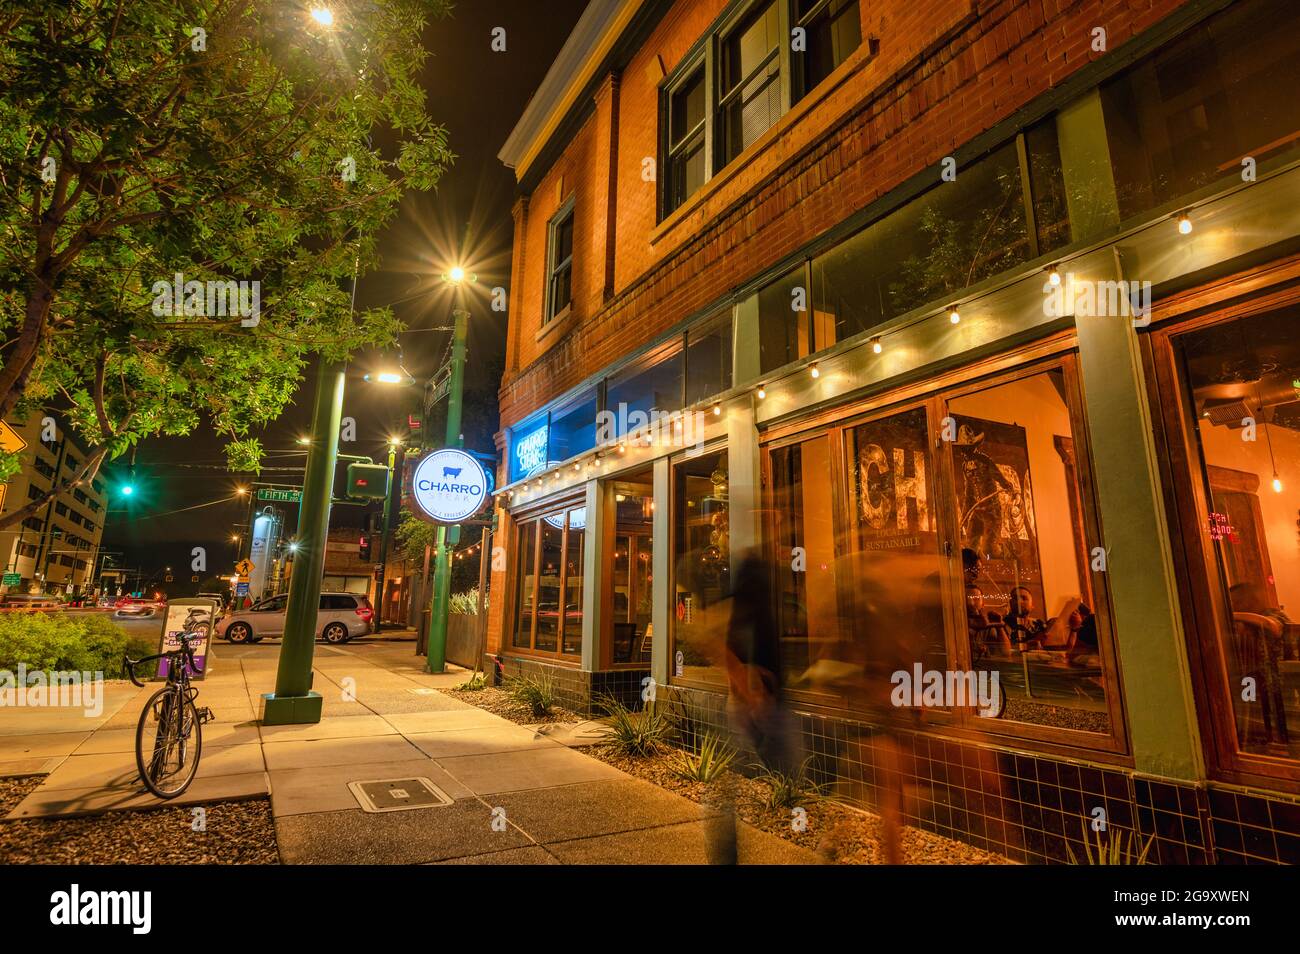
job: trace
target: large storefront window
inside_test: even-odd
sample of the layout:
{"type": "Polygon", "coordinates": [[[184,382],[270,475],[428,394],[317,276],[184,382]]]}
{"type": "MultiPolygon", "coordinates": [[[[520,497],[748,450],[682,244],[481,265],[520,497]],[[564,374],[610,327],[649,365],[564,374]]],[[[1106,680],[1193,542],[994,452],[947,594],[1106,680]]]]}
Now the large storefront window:
{"type": "Polygon", "coordinates": [[[964,721],[972,728],[1058,740],[1077,738],[1062,730],[1112,737],[1117,706],[1106,597],[1088,563],[1097,541],[1094,512],[1085,496],[1086,449],[1076,444],[1073,358],[1045,370],[941,393],[908,406],[832,424],[817,432],[774,434],[767,456],[771,493],[766,509],[785,684],[810,693],[809,703],[851,708],[857,704],[842,673],[863,671],[887,678],[896,672],[996,673],[1000,690],[995,712],[979,716],[934,703],[942,719],[964,721]]]}
{"type": "Polygon", "coordinates": [[[648,665],[651,659],[653,590],[653,523],[655,508],[651,475],[647,470],[634,474],[624,475],[612,486],[615,493],[615,528],[612,582],[612,663],[648,665]]]}
{"type": "Polygon", "coordinates": [[[520,522],[517,531],[517,585],[512,645],[516,648],[547,654],[577,656],[581,651],[583,611],[583,536],[585,524],[585,508],[577,507],[560,510],[520,522]]]}
{"type": "Polygon", "coordinates": [[[1176,352],[1194,418],[1194,445],[1208,517],[1204,529],[1183,528],[1192,539],[1207,537],[1211,585],[1218,587],[1224,611],[1218,629],[1219,653],[1238,752],[1292,759],[1300,758],[1300,626],[1295,619],[1300,600],[1300,383],[1300,306],[1284,310],[1219,324],[1176,337],[1176,352]]]}
{"type": "Polygon", "coordinates": [[[841,622],[839,613],[833,496],[829,491],[831,468],[830,440],[824,436],[778,448],[771,455],[774,504],[772,515],[778,626],[781,642],[782,677],[786,685],[796,685],[822,660],[841,660],[841,622]]]}
{"type": "Polygon", "coordinates": [[[683,459],[673,465],[673,604],[671,673],[674,680],[718,685],[725,684],[721,653],[727,620],[725,600],[729,592],[730,560],[727,452],[723,451],[683,459]]]}
{"type": "Polygon", "coordinates": [[[1257,1],[1237,4],[1178,38],[1175,42],[1101,87],[1107,134],[1122,216],[1127,218],[1220,180],[1241,182],[1244,158],[1260,163],[1286,153],[1294,155],[1300,143],[1300,100],[1294,93],[1297,64],[1300,59],[1300,4],[1257,1]]]}
{"type": "Polygon", "coordinates": [[[996,669],[1008,703],[1003,719],[1102,733],[1110,732],[1099,598],[1092,584],[1087,522],[1082,500],[1065,370],[1052,369],[947,401],[969,655],[974,667],[996,669]]]}

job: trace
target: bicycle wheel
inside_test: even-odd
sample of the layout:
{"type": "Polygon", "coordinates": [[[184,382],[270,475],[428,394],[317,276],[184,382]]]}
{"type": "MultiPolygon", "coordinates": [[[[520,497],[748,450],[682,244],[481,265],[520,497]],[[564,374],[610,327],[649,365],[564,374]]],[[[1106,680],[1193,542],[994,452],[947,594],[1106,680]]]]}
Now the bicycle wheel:
{"type": "Polygon", "coordinates": [[[149,700],[141,714],[136,733],[136,760],[141,779],[149,791],[161,800],[179,796],[189,787],[197,771],[201,752],[201,723],[192,699],[184,697],[177,688],[166,687],[157,691],[149,700]]]}

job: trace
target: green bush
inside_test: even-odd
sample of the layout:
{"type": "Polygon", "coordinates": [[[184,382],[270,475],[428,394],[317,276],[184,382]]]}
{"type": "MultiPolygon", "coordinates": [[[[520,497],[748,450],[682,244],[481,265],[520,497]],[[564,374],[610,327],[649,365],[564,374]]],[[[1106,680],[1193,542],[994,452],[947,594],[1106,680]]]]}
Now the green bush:
{"type": "Polygon", "coordinates": [[[37,613],[16,612],[0,615],[0,669],[14,671],[23,663],[28,670],[104,672],[105,678],[125,678],[121,663],[124,653],[136,658],[156,651],[153,641],[142,637],[134,637],[102,615],[68,616],[61,613],[37,613]]]}
{"type": "Polygon", "coordinates": [[[725,771],[734,759],[736,754],[726,741],[712,733],[704,733],[699,738],[699,745],[692,750],[679,751],[675,754],[672,764],[672,771],[685,781],[711,783],[725,771]]]}
{"type": "Polygon", "coordinates": [[[815,802],[825,797],[823,787],[813,781],[809,770],[812,760],[811,756],[791,774],[780,769],[761,766],[757,777],[767,783],[770,787],[765,799],[766,807],[772,810],[785,810],[807,803],[815,802]]]}
{"type": "Polygon", "coordinates": [[[602,695],[597,704],[606,711],[607,715],[602,721],[612,729],[610,743],[618,753],[634,757],[643,757],[655,754],[668,746],[674,735],[674,726],[663,710],[650,703],[641,712],[633,712],[613,695],[602,695]]]}
{"type": "Polygon", "coordinates": [[[507,678],[504,689],[515,702],[528,706],[535,717],[543,717],[549,714],[558,702],[558,697],[552,677],[548,674],[544,673],[535,677],[525,676],[507,678]]]}

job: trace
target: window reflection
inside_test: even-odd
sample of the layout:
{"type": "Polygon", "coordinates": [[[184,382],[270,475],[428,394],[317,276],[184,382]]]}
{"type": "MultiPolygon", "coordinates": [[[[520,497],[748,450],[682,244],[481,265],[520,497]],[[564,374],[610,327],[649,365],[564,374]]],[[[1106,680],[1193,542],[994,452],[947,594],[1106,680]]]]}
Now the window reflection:
{"type": "Polygon", "coordinates": [[[726,620],[724,600],[729,590],[730,552],[727,455],[725,451],[684,459],[673,466],[674,545],[673,658],[670,662],[674,679],[722,684],[726,681],[719,663],[718,646],[726,620]]]}
{"type": "Polygon", "coordinates": [[[1228,609],[1222,656],[1241,751],[1300,759],[1300,627],[1292,619],[1300,601],[1300,548],[1297,544],[1297,524],[1300,517],[1300,336],[1300,309],[1294,308],[1213,326],[1178,338],[1182,362],[1194,408],[1209,511],[1208,531],[1228,609]]]}
{"type": "Polygon", "coordinates": [[[1296,65],[1300,52],[1300,5],[1250,1],[1238,4],[1200,25],[1101,88],[1107,134],[1122,216],[1128,217],[1229,176],[1240,182],[1243,156],[1259,162],[1295,150],[1300,143],[1300,100],[1294,94],[1296,65]]]}
{"type": "Polygon", "coordinates": [[[973,667],[996,669],[1007,700],[1005,719],[1097,732],[1110,731],[1095,596],[1088,567],[1088,551],[1064,372],[1053,369],[948,401],[952,430],[950,443],[961,551],[967,635],[973,667]]]}

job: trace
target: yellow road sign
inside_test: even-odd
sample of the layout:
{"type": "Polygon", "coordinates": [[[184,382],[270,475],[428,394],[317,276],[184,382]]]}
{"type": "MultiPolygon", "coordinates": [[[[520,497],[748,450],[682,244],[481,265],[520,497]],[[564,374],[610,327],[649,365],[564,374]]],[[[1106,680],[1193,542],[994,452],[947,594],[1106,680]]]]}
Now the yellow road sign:
{"type": "Polygon", "coordinates": [[[21,451],[27,447],[27,443],[22,436],[4,421],[0,421],[0,449],[5,452],[16,453],[21,451]]]}
{"type": "Polygon", "coordinates": [[[235,566],[236,572],[241,575],[247,575],[256,567],[250,559],[242,559],[235,566]]]}

